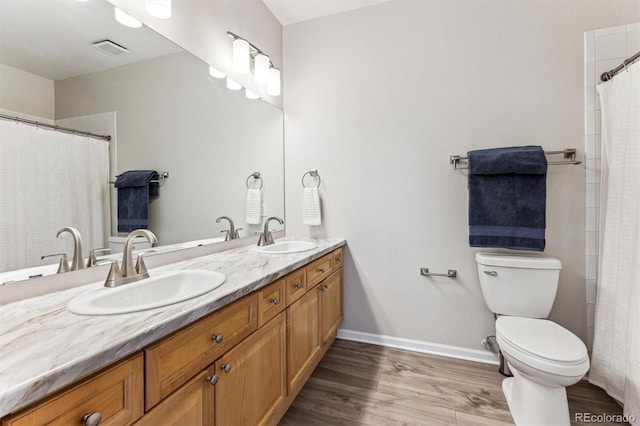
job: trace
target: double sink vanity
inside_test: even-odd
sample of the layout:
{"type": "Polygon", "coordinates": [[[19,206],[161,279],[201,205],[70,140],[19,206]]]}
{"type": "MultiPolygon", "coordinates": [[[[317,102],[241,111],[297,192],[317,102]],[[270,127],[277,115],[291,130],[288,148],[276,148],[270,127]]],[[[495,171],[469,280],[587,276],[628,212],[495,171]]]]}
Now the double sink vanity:
{"type": "Polygon", "coordinates": [[[3,425],[72,424],[97,425],[240,425],[275,424],[283,415],[333,341],[342,318],[342,254],[343,238],[311,241],[292,240],[261,248],[249,245],[150,269],[150,278],[115,288],[104,288],[100,281],[0,306],[0,416],[3,425]]]}

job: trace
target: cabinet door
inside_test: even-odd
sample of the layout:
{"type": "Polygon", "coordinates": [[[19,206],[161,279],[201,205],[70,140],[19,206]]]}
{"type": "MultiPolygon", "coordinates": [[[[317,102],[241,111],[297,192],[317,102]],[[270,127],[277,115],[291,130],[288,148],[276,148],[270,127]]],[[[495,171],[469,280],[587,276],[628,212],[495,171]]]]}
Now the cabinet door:
{"type": "Polygon", "coordinates": [[[138,421],[134,426],[155,426],[159,425],[168,426],[200,426],[213,425],[214,419],[214,403],[215,377],[214,379],[215,371],[213,367],[202,372],[182,387],[160,403],[138,421]]]}
{"type": "Polygon", "coordinates": [[[283,278],[258,291],[258,327],[261,327],[279,313],[285,308],[285,279],[283,278]]]}
{"type": "Polygon", "coordinates": [[[343,317],[342,294],[342,269],[339,269],[323,282],[319,285],[320,303],[320,319],[322,342],[324,344],[333,337],[343,317]]]}
{"type": "Polygon", "coordinates": [[[88,424],[90,420],[85,421],[90,415],[92,419],[101,417],[101,425],[125,425],[130,424],[141,417],[144,412],[143,401],[143,355],[139,354],[120,362],[102,372],[82,381],[68,389],[45,400],[21,412],[3,419],[2,426],[71,425],[79,425],[88,424]]]}
{"type": "Polygon", "coordinates": [[[286,336],[285,329],[285,311],[281,313],[218,360],[215,365],[219,378],[216,387],[216,425],[253,426],[268,423],[281,408],[286,396],[286,387],[285,360],[284,356],[286,336]]]}
{"type": "Polygon", "coordinates": [[[319,291],[314,288],[304,296],[289,307],[287,311],[287,375],[288,389],[289,393],[302,386],[307,377],[306,372],[310,368],[321,348],[320,340],[319,325],[320,312],[319,309],[319,291]]]}

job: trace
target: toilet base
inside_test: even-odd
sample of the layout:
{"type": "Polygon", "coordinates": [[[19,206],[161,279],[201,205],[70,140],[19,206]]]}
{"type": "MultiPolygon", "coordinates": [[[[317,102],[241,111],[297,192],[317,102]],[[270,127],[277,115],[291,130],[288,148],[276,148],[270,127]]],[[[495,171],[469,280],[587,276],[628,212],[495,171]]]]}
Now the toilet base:
{"type": "Polygon", "coordinates": [[[570,418],[565,387],[548,387],[532,381],[515,370],[510,369],[514,377],[503,379],[502,388],[516,426],[534,426],[547,425],[570,426],[570,418]]]}

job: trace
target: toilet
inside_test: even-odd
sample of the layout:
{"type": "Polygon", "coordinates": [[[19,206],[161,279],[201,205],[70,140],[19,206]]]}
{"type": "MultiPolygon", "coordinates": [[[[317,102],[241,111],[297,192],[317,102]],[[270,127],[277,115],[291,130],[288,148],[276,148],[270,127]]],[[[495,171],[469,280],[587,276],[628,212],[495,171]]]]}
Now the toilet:
{"type": "Polygon", "coordinates": [[[561,262],[555,258],[488,253],[476,253],[476,261],[481,288],[486,304],[498,317],[496,321],[496,340],[513,376],[505,379],[502,386],[512,416],[517,426],[571,425],[565,388],[576,383],[586,374],[590,365],[586,347],[580,339],[568,330],[547,319],[555,298],[561,266],[561,262]]]}

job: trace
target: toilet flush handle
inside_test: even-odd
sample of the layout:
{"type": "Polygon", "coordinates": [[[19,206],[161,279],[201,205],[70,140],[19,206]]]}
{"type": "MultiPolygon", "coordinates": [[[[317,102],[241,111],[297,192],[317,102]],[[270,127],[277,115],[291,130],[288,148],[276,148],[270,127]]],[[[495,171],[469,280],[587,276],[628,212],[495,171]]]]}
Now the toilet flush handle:
{"type": "Polygon", "coordinates": [[[483,271],[484,273],[493,277],[496,277],[498,275],[496,271],[488,271],[487,270],[483,271]]]}

